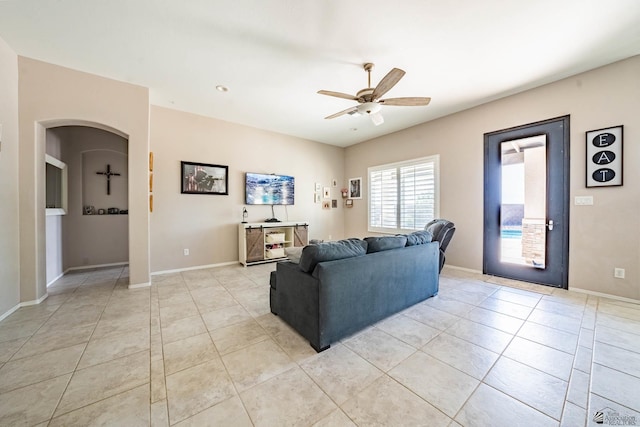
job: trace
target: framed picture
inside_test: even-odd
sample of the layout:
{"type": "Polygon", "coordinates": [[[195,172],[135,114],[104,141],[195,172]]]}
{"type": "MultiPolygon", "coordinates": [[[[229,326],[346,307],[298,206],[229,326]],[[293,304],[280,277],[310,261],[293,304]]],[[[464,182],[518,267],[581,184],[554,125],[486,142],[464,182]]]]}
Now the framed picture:
{"type": "Polygon", "coordinates": [[[331,202],[331,207],[333,208],[337,208],[338,206],[337,199],[332,199],[331,202]]]}
{"type": "Polygon", "coordinates": [[[331,205],[330,207],[330,202],[328,201],[323,201],[322,206],[323,209],[330,209],[331,205]]]}
{"type": "Polygon", "coordinates": [[[314,193],[314,202],[316,203],[320,203],[321,201],[321,197],[320,193],[314,193]]]}
{"type": "Polygon", "coordinates": [[[345,206],[349,208],[353,207],[353,200],[351,199],[347,199],[345,202],[345,206]]]}
{"type": "Polygon", "coordinates": [[[323,196],[324,199],[329,199],[330,197],[330,187],[324,187],[323,196]]]}
{"type": "Polygon", "coordinates": [[[362,177],[357,177],[359,178],[353,178],[349,179],[348,194],[348,198],[351,199],[362,199],[362,177]]]}
{"type": "Polygon", "coordinates": [[[189,162],[181,161],[181,194],[199,194],[222,195],[228,195],[228,166],[200,163],[189,162]]]}
{"type": "Polygon", "coordinates": [[[337,179],[334,178],[332,181],[332,187],[337,187],[338,184],[336,183],[338,182],[337,179]]]}
{"type": "Polygon", "coordinates": [[[623,125],[586,132],[586,187],[623,186],[623,125]]]}
{"type": "Polygon", "coordinates": [[[322,187],[321,183],[315,183],[315,192],[317,193],[321,193],[322,189],[322,187]]]}

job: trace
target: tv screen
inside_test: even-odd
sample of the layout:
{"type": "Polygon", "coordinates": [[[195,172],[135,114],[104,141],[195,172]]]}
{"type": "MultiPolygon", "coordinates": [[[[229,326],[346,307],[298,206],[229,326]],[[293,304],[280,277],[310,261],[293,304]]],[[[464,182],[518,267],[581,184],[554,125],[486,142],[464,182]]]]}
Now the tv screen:
{"type": "Polygon", "coordinates": [[[246,185],[245,190],[246,200],[246,204],[251,205],[294,205],[294,185],[295,179],[291,176],[282,175],[253,173],[247,172],[245,181],[246,185]]]}

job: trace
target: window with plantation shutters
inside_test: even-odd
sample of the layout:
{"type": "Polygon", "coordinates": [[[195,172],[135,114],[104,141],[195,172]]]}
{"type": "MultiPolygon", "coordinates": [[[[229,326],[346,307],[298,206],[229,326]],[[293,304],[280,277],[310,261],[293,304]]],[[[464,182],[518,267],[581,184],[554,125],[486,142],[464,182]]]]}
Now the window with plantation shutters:
{"type": "Polygon", "coordinates": [[[438,216],[438,171],[439,155],[369,168],[369,231],[388,233],[394,233],[409,232],[423,229],[428,222],[438,216]]]}

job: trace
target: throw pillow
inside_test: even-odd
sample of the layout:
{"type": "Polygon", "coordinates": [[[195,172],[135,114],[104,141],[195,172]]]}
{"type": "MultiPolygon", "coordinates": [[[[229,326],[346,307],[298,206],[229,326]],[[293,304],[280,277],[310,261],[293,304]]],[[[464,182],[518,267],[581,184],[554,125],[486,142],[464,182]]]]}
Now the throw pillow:
{"type": "Polygon", "coordinates": [[[368,245],[367,249],[367,253],[371,253],[388,250],[405,247],[407,243],[407,237],[401,235],[399,236],[392,236],[372,237],[368,237],[364,239],[368,245]]]}
{"type": "Polygon", "coordinates": [[[420,231],[416,231],[407,235],[407,241],[406,245],[408,246],[419,245],[431,242],[433,238],[432,234],[429,231],[421,230],[420,231]]]}
{"type": "Polygon", "coordinates": [[[341,240],[339,241],[327,242],[314,245],[305,246],[300,257],[299,266],[302,271],[309,273],[313,271],[316,265],[320,262],[342,259],[365,255],[366,251],[363,247],[361,243],[356,240],[341,240]]]}

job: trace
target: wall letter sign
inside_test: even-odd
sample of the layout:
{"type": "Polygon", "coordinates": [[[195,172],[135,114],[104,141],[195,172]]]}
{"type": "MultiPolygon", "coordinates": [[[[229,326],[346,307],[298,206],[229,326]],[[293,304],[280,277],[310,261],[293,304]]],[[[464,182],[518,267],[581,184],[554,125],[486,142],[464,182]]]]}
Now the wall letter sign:
{"type": "Polygon", "coordinates": [[[586,187],[619,186],[623,185],[623,154],[623,125],[586,132],[586,187]]]}

